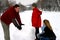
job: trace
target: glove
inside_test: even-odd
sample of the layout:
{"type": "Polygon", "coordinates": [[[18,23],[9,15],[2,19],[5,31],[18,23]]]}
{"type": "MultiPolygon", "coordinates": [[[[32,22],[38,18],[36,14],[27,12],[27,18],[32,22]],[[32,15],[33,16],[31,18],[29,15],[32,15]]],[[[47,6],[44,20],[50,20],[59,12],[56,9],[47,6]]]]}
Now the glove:
{"type": "Polygon", "coordinates": [[[23,25],[25,24],[21,24],[19,25],[23,25]]]}
{"type": "Polygon", "coordinates": [[[21,26],[17,26],[17,27],[20,31],[22,28],[21,26]]]}
{"type": "Polygon", "coordinates": [[[20,25],[16,27],[20,30],[23,28],[21,26],[25,24],[20,24],[20,25]]]}

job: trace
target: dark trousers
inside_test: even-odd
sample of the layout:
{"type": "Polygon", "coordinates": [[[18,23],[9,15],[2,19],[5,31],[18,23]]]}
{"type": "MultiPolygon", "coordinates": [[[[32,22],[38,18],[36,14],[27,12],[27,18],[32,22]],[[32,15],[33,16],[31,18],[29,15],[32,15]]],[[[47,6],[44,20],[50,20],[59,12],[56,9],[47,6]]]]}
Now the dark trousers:
{"type": "Polygon", "coordinates": [[[39,28],[35,28],[36,31],[35,32],[36,39],[38,39],[37,35],[39,32],[39,28]]]}

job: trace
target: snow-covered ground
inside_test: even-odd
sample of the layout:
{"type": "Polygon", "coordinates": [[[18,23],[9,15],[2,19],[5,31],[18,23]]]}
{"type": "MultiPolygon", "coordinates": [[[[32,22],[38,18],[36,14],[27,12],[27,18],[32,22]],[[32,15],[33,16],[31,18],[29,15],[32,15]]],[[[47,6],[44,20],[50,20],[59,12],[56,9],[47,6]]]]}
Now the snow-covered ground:
{"type": "MultiPolygon", "coordinates": [[[[11,22],[10,26],[10,36],[11,40],[34,40],[35,39],[35,35],[34,32],[35,34],[35,29],[31,26],[31,22],[32,10],[28,10],[30,11],[25,11],[20,13],[20,16],[23,24],[24,23],[26,25],[22,26],[22,30],[18,30],[11,22]]],[[[54,32],[56,34],[57,38],[56,40],[60,40],[60,26],[59,28],[60,24],[60,12],[55,12],[43,11],[42,16],[41,14],[42,20],[43,22],[44,19],[48,19],[50,22],[54,32]]],[[[4,37],[3,30],[0,22],[0,40],[4,40],[4,37]]],[[[41,34],[41,30],[40,28],[40,32],[41,34]]],[[[43,24],[43,23],[42,22],[42,24],[43,24]]]]}

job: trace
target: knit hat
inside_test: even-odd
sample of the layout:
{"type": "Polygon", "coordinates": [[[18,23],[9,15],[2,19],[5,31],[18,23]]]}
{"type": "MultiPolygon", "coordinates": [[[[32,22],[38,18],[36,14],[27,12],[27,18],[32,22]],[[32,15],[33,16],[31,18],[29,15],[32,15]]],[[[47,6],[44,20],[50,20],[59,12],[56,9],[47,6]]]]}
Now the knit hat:
{"type": "Polygon", "coordinates": [[[33,7],[37,7],[37,4],[35,3],[32,4],[33,7]]]}

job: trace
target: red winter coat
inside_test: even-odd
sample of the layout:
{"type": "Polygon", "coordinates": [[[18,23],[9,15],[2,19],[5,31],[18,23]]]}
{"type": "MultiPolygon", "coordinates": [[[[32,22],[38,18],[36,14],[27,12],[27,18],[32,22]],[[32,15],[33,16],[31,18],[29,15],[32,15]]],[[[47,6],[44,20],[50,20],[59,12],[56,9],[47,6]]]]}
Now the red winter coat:
{"type": "Polygon", "coordinates": [[[37,28],[41,27],[41,16],[39,16],[43,13],[36,8],[33,9],[32,18],[32,25],[33,27],[37,27],[37,28]]]}
{"type": "Polygon", "coordinates": [[[20,25],[21,23],[21,22],[20,18],[19,13],[17,13],[14,9],[14,7],[11,7],[9,8],[5,11],[1,17],[1,21],[2,21],[8,25],[11,23],[12,23],[12,19],[15,19],[15,17],[20,25]]]}

